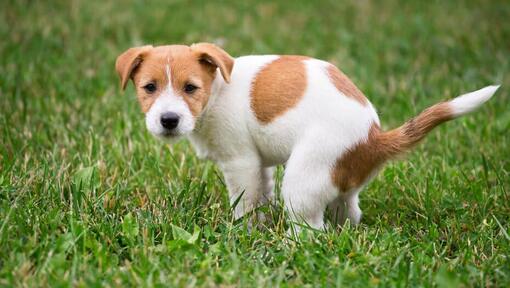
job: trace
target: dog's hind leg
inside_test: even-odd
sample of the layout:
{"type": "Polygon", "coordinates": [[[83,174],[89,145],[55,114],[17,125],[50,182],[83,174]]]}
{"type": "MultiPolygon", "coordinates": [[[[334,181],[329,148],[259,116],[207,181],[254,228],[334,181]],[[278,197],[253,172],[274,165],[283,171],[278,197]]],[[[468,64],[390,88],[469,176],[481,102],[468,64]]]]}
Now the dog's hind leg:
{"type": "Polygon", "coordinates": [[[354,225],[358,225],[360,222],[362,213],[360,208],[359,205],[359,193],[362,189],[358,188],[348,193],[346,193],[340,196],[345,200],[346,214],[347,219],[349,219],[350,223],[354,225]]]}
{"type": "Polygon", "coordinates": [[[346,208],[345,207],[345,203],[344,199],[339,196],[336,199],[327,206],[329,215],[329,219],[335,227],[337,225],[342,225],[345,223],[346,217],[345,212],[346,208]]]}
{"type": "MultiPolygon", "coordinates": [[[[286,210],[289,215],[292,222],[308,225],[313,228],[323,230],[323,218],[326,206],[334,200],[338,195],[338,191],[331,181],[331,166],[330,159],[334,159],[333,155],[337,155],[336,149],[329,149],[323,145],[321,150],[317,150],[317,137],[314,137],[307,142],[303,142],[295,147],[287,163],[282,185],[282,195],[284,199],[286,210]]],[[[299,227],[294,226],[295,230],[299,230],[299,227]]]]}
{"type": "Polygon", "coordinates": [[[334,225],[344,225],[348,218],[351,224],[356,225],[360,223],[362,213],[359,207],[359,194],[362,189],[360,188],[352,191],[348,193],[344,193],[340,192],[340,196],[339,196],[332,202],[328,206],[328,211],[330,215],[330,219],[334,225]]]}

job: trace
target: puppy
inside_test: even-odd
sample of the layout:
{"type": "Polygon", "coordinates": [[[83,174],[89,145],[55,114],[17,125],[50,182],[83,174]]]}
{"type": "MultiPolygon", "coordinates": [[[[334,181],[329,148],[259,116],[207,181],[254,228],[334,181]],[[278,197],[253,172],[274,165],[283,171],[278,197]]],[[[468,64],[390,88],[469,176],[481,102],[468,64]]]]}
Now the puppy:
{"type": "Polygon", "coordinates": [[[367,98],[338,68],[327,62],[303,56],[281,56],[275,55],[232,57],[219,47],[208,43],[200,43],[189,46],[180,45],[135,47],[127,50],[116,59],[116,66],[123,90],[129,79],[133,80],[148,130],[158,138],[169,139],[187,136],[199,156],[215,161],[224,174],[231,202],[237,204],[234,210],[236,218],[273,199],[272,174],[274,165],[285,164],[282,193],[286,208],[293,222],[304,222],[316,229],[323,229],[323,216],[327,206],[334,211],[336,223],[342,223],[348,218],[352,224],[359,224],[361,216],[358,196],[363,187],[370,181],[387,161],[409,150],[437,125],[470,112],[492,97],[499,86],[490,86],[432,106],[399,127],[389,131],[382,131],[377,113],[367,98]]]}

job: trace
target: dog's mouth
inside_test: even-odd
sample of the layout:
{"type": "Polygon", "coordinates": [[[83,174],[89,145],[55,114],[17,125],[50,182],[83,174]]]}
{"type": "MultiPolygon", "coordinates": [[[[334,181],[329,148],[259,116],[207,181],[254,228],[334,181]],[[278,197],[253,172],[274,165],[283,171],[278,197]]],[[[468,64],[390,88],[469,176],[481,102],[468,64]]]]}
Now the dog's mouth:
{"type": "Polygon", "coordinates": [[[159,136],[163,138],[175,138],[183,135],[177,131],[173,130],[164,130],[159,136]]]}

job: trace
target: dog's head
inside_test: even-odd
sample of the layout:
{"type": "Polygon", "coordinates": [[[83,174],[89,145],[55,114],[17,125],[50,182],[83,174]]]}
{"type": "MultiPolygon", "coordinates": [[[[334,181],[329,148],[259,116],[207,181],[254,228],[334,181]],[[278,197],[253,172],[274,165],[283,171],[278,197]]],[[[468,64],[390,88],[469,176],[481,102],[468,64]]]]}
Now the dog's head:
{"type": "Polygon", "coordinates": [[[180,136],[193,131],[196,121],[206,106],[211,95],[212,86],[216,76],[216,71],[219,69],[224,81],[229,83],[234,61],[232,57],[223,50],[213,44],[205,43],[201,43],[188,46],[180,45],[160,46],[156,47],[146,46],[131,48],[120,55],[116,61],[116,68],[121,80],[121,86],[124,90],[128,81],[132,79],[136,89],[139,102],[146,118],[146,125],[149,131],[156,136],[164,138],[171,138],[180,136]]]}

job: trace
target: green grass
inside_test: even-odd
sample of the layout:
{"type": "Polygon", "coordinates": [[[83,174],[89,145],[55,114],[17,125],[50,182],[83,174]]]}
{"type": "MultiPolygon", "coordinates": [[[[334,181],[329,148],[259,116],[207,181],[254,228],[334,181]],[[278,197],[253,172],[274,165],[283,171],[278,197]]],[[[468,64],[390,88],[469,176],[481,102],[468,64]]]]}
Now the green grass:
{"type": "Polygon", "coordinates": [[[267,286],[271,285],[308,286],[510,286],[510,115],[509,111],[510,63],[510,4],[506,1],[359,1],[353,3],[302,1],[283,2],[233,1],[223,2],[189,1],[0,1],[0,286],[220,286],[267,286]],[[186,140],[169,148],[148,134],[132,88],[122,94],[114,68],[115,57],[130,46],[145,44],[190,43],[201,41],[220,41],[232,55],[281,53],[309,55],[336,63],[364,91],[378,109],[384,128],[393,128],[432,103],[497,82],[503,85],[493,100],[476,113],[437,128],[407,159],[389,164],[361,195],[362,225],[310,235],[297,242],[285,239],[286,219],[280,208],[274,209],[275,225],[248,233],[244,221],[233,222],[221,173],[213,163],[198,160],[186,140]]]}

